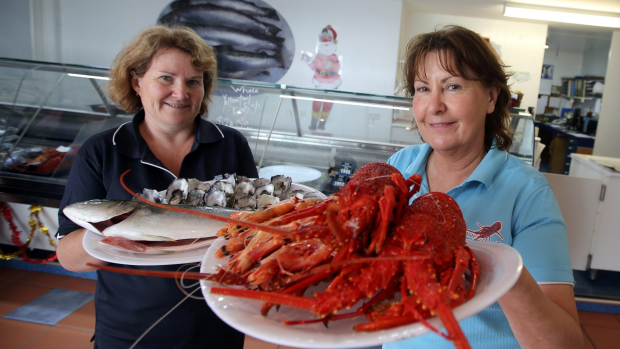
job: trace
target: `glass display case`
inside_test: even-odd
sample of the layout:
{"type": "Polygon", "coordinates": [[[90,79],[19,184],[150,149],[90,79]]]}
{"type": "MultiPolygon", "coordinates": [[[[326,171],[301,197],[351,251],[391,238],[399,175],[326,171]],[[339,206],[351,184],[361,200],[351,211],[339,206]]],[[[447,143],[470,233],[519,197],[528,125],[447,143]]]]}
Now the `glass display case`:
{"type": "Polygon", "coordinates": [[[533,164],[533,156],[536,149],[535,134],[535,125],[533,116],[527,112],[512,109],[510,113],[510,128],[513,132],[512,139],[513,143],[509,151],[510,154],[531,165],[533,164]]]}
{"type": "MultiPolygon", "coordinates": [[[[290,175],[294,182],[303,183],[319,190],[328,195],[338,190],[359,167],[371,162],[384,162],[395,152],[408,145],[422,143],[419,133],[413,130],[413,113],[410,99],[398,96],[386,96],[331,90],[322,90],[256,82],[219,79],[208,112],[203,117],[211,122],[236,128],[248,139],[261,177],[267,177],[273,173],[290,175]]],[[[131,120],[132,116],[110,103],[106,90],[107,68],[37,62],[0,58],[0,136],[1,140],[0,201],[31,203],[36,202],[46,206],[57,207],[63,194],[67,176],[75,154],[83,142],[93,135],[131,120]]]]}
{"type": "Polygon", "coordinates": [[[241,131],[249,141],[261,177],[279,170],[294,179],[303,177],[305,184],[329,194],[338,190],[348,179],[348,175],[365,164],[376,161],[384,162],[395,152],[405,146],[422,142],[417,132],[412,131],[413,115],[410,99],[396,96],[382,96],[331,90],[321,90],[243,81],[219,80],[209,111],[208,121],[234,127],[241,131]],[[343,162],[346,168],[341,170],[343,162]]]}
{"type": "Polygon", "coordinates": [[[67,176],[77,150],[82,142],[95,133],[118,124],[124,112],[113,107],[109,102],[105,89],[108,69],[102,68],[9,59],[0,59],[0,163],[0,188],[2,201],[33,203],[38,203],[48,206],[56,207],[63,194],[67,176]]]}

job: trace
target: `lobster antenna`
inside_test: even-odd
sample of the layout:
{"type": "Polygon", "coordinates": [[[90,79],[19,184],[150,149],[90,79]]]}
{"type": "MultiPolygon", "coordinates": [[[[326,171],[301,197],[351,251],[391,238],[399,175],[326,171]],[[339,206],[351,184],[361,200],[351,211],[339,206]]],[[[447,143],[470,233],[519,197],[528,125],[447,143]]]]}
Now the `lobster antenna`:
{"type": "Polygon", "coordinates": [[[438,201],[437,198],[433,197],[432,198],[433,201],[437,207],[438,211],[440,212],[443,219],[443,223],[447,222],[446,221],[446,218],[442,211],[441,206],[440,206],[438,201]]]}
{"type": "Polygon", "coordinates": [[[191,270],[195,268],[199,268],[202,263],[196,264],[187,264],[180,266],[177,270],[177,272],[181,272],[181,268],[188,266],[190,267],[183,271],[181,276],[177,280],[177,278],[174,279],[177,286],[185,295],[198,300],[203,300],[205,297],[201,297],[192,295],[193,292],[188,292],[187,289],[197,286],[200,282],[198,281],[190,285],[185,285],[185,281],[184,276],[191,270]]]}
{"type": "Polygon", "coordinates": [[[383,176],[378,176],[364,179],[366,180],[364,181],[375,180],[373,179],[384,178],[390,178],[393,176],[391,175],[385,175],[383,176]]]}

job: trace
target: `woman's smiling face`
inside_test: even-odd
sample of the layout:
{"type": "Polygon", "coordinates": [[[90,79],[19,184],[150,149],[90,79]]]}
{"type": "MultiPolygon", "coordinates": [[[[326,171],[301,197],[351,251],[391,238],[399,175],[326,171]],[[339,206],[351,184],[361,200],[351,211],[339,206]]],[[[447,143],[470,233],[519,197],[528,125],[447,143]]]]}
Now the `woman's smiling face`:
{"type": "Polygon", "coordinates": [[[194,118],[198,115],[204,95],[203,72],[195,68],[192,63],[190,54],[175,48],[166,48],[157,53],[153,58],[149,68],[143,76],[132,78],[132,87],[140,96],[145,112],[145,118],[164,129],[176,129],[188,127],[193,124],[194,118]]]}
{"type": "Polygon", "coordinates": [[[423,70],[414,81],[415,93],[413,99],[413,106],[414,114],[419,131],[422,137],[434,150],[460,153],[479,150],[484,147],[485,124],[486,116],[494,110],[498,93],[497,89],[484,87],[479,81],[467,80],[460,76],[453,75],[442,67],[438,52],[432,51],[426,55],[423,70]]]}

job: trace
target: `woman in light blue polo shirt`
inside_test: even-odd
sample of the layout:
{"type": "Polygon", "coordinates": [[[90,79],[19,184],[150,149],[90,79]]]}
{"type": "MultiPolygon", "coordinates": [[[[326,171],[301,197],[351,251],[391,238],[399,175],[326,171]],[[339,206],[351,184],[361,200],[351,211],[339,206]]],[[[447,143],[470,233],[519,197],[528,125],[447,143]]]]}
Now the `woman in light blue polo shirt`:
{"type": "MultiPolygon", "coordinates": [[[[515,286],[493,305],[478,314],[459,323],[473,348],[582,348],[583,342],[573,291],[573,281],[565,225],[556,200],[546,180],[537,170],[506,153],[512,143],[508,126],[510,94],[505,67],[489,43],[474,32],[460,26],[448,26],[432,32],[416,36],[409,42],[404,70],[405,87],[412,98],[416,126],[425,144],[407,147],[393,155],[387,162],[400,170],[406,178],[415,173],[422,174],[423,182],[418,196],[430,191],[447,193],[458,202],[468,226],[468,240],[494,241],[510,245],[518,250],[523,258],[524,269],[515,286]]],[[[384,349],[417,348],[452,348],[453,344],[434,333],[386,345],[384,349]]]]}

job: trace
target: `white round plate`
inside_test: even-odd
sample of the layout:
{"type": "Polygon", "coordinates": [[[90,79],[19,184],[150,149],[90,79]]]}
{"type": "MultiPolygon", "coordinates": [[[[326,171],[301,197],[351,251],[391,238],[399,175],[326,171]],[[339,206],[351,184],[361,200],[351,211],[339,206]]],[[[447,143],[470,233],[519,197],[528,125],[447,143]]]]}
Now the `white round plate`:
{"type": "Polygon", "coordinates": [[[289,191],[302,190],[305,194],[309,194],[311,193],[316,194],[317,199],[318,198],[324,198],[327,196],[320,191],[311,187],[301,184],[296,183],[292,183],[290,188],[289,191]]]}
{"type": "Polygon", "coordinates": [[[115,248],[111,246],[98,243],[105,237],[97,233],[88,230],[84,236],[83,241],[83,245],[87,253],[96,258],[111,263],[131,265],[169,265],[200,262],[204,257],[206,252],[210,246],[206,246],[197,249],[177,252],[172,254],[164,254],[160,255],[154,254],[146,254],[134,253],[115,248]]]}
{"type": "MultiPolygon", "coordinates": [[[[188,263],[194,263],[202,261],[209,246],[209,245],[193,250],[181,251],[176,253],[159,255],[134,253],[115,248],[111,246],[98,243],[105,237],[98,232],[88,230],[83,239],[83,245],[87,253],[94,257],[107,262],[130,265],[168,265],[188,263]]],[[[302,184],[292,183],[290,190],[302,190],[306,193],[316,193],[316,197],[326,197],[323,193],[315,189],[302,184]]]]}
{"type": "Polygon", "coordinates": [[[262,178],[271,179],[272,176],[283,175],[291,177],[293,183],[308,182],[320,178],[321,172],[315,169],[307,167],[300,166],[284,165],[276,165],[262,168],[259,171],[259,177],[262,178]]]}
{"type": "MultiPolygon", "coordinates": [[[[277,313],[273,308],[266,317],[261,316],[260,311],[263,302],[229,296],[213,295],[209,291],[215,283],[201,280],[201,286],[206,302],[223,321],[239,331],[264,341],[286,346],[304,348],[357,348],[375,346],[394,341],[398,341],[428,333],[428,329],[420,323],[374,332],[355,332],[352,327],[367,320],[363,317],[330,322],[328,329],[321,323],[292,326],[287,326],[282,323],[282,318],[291,319],[310,319],[313,315],[307,312],[282,306],[277,313]]],[[[459,321],[476,314],[493,304],[515,284],[523,267],[521,255],[509,245],[491,242],[476,242],[468,241],[467,245],[474,251],[481,267],[481,276],[475,296],[464,304],[454,309],[455,318],[459,321]]],[[[229,258],[215,258],[214,253],[227,241],[220,237],[211,245],[202,262],[201,273],[215,273],[219,265],[224,265],[229,258]]],[[[435,317],[427,321],[436,328],[443,328],[441,321],[435,317]]],[[[321,284],[318,289],[324,288],[326,284],[321,284]]]]}

